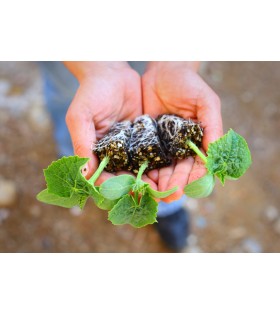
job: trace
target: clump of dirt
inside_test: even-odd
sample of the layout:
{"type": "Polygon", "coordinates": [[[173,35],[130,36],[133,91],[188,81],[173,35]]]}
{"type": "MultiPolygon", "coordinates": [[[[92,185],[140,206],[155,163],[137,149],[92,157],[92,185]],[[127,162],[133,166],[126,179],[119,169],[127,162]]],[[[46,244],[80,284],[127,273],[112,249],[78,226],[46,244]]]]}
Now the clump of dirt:
{"type": "Polygon", "coordinates": [[[98,156],[101,161],[107,156],[110,158],[109,162],[106,167],[105,170],[109,172],[113,172],[123,170],[130,170],[131,168],[129,160],[129,145],[131,132],[130,131],[130,125],[131,125],[130,121],[122,121],[124,122],[119,122],[113,125],[109,131],[101,140],[97,142],[93,150],[94,153],[98,156]]]}
{"type": "Polygon", "coordinates": [[[196,123],[190,119],[186,120],[178,116],[174,115],[169,115],[165,114],[158,117],[157,119],[159,136],[166,150],[171,157],[178,159],[183,159],[189,156],[194,156],[195,152],[188,146],[187,141],[188,139],[194,143],[200,148],[202,140],[203,134],[203,130],[199,123],[196,123]]]}
{"type": "Polygon", "coordinates": [[[196,123],[190,119],[186,120],[178,116],[166,114],[160,116],[155,120],[148,115],[143,115],[136,118],[132,124],[128,121],[120,122],[116,123],[102,139],[97,142],[93,151],[98,156],[100,161],[107,155],[110,159],[105,171],[114,172],[121,170],[131,170],[135,173],[137,173],[141,165],[148,160],[148,167],[146,171],[161,168],[171,164],[172,159],[182,159],[190,156],[194,156],[195,152],[187,145],[187,140],[190,140],[198,146],[202,144],[203,130],[198,122],[196,123]]]}
{"type": "Polygon", "coordinates": [[[133,172],[137,173],[141,165],[146,161],[148,161],[148,166],[147,170],[157,169],[171,164],[171,159],[167,157],[161,144],[160,139],[158,135],[156,121],[146,114],[135,119],[132,127],[130,143],[130,152],[133,172]]]}

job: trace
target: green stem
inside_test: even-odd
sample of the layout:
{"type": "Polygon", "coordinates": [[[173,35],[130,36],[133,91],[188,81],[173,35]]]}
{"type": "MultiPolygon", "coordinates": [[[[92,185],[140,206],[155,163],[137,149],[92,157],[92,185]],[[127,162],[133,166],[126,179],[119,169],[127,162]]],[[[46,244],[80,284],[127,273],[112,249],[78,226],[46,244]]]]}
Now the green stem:
{"type": "Polygon", "coordinates": [[[141,166],[139,170],[137,175],[136,182],[139,182],[140,181],[143,174],[145,170],[148,166],[148,162],[146,160],[141,166]]]}
{"type": "Polygon", "coordinates": [[[105,167],[106,167],[109,162],[109,157],[106,156],[101,162],[97,170],[96,171],[88,181],[93,187],[95,182],[103,171],[105,167]]]}
{"type": "Polygon", "coordinates": [[[207,158],[200,150],[192,141],[188,140],[187,141],[187,145],[202,159],[205,164],[207,162],[207,158]]]}
{"type": "Polygon", "coordinates": [[[140,204],[139,203],[139,195],[138,191],[135,191],[134,193],[134,197],[133,198],[136,205],[140,204]]]}
{"type": "Polygon", "coordinates": [[[135,204],[139,205],[139,190],[143,184],[141,178],[145,170],[148,166],[148,162],[146,160],[141,166],[139,169],[136,180],[133,190],[134,194],[134,198],[135,204]]]}

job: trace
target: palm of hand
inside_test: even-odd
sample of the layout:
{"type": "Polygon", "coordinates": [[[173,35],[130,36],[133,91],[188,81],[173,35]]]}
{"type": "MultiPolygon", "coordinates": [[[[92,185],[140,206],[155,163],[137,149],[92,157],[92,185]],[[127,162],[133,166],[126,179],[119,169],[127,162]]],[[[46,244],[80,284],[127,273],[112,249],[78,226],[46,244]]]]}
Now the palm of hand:
{"type": "Polygon", "coordinates": [[[139,75],[131,69],[124,69],[117,72],[109,72],[101,77],[94,77],[81,85],[81,94],[83,97],[83,101],[80,100],[80,108],[82,104],[84,104],[90,118],[94,124],[96,135],[96,139],[98,140],[104,136],[115,122],[126,120],[131,120],[140,115],[142,111],[141,104],[141,84],[139,75]]]}

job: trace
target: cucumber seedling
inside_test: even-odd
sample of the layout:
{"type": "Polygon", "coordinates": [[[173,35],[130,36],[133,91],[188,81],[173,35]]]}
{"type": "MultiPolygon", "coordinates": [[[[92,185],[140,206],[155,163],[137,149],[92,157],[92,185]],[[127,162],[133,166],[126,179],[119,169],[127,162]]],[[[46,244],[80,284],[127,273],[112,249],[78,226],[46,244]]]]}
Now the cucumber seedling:
{"type": "Polygon", "coordinates": [[[236,180],[243,175],[252,163],[251,154],[246,141],[243,137],[231,129],[226,134],[214,142],[209,144],[209,146],[205,156],[196,145],[191,140],[187,140],[188,145],[201,159],[205,164],[208,173],[203,177],[187,185],[184,189],[185,195],[195,198],[202,198],[210,195],[215,185],[215,175],[221,182],[223,186],[226,180],[236,180]]]}
{"type": "Polygon", "coordinates": [[[95,182],[109,162],[109,158],[105,157],[92,177],[88,180],[82,175],[81,171],[84,165],[88,162],[89,158],[81,158],[77,156],[68,156],[70,157],[65,157],[53,162],[44,170],[44,174],[47,184],[47,188],[40,192],[37,196],[38,200],[45,203],[69,208],[77,206],[83,209],[89,197],[93,198],[96,205],[101,209],[108,210],[112,208],[116,202],[104,198],[99,192],[99,187],[94,185],[95,182]]]}
{"type": "Polygon", "coordinates": [[[110,178],[100,185],[100,193],[106,198],[113,201],[118,200],[114,207],[109,212],[108,218],[114,225],[129,224],[138,228],[156,222],[156,218],[158,209],[158,204],[155,200],[155,198],[163,198],[167,197],[176,191],[178,187],[175,187],[167,191],[161,192],[152,189],[148,183],[146,183],[141,179],[144,172],[148,167],[148,162],[146,161],[141,165],[136,178],[134,176],[125,174],[110,178]]]}

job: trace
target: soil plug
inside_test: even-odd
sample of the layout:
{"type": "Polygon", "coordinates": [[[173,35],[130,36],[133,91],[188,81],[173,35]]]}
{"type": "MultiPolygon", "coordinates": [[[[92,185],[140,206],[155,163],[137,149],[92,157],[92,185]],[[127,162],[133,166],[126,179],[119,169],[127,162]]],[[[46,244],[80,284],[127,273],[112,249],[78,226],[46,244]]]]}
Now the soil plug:
{"type": "Polygon", "coordinates": [[[114,172],[122,170],[130,170],[129,156],[128,153],[129,149],[130,129],[131,124],[130,121],[117,122],[119,123],[114,124],[107,134],[100,140],[95,144],[93,151],[98,157],[101,162],[106,156],[109,158],[109,162],[106,167],[105,170],[109,172],[114,172]]]}
{"type": "Polygon", "coordinates": [[[171,164],[171,159],[167,157],[161,144],[158,134],[156,121],[148,115],[142,115],[134,120],[131,130],[130,146],[129,150],[131,159],[132,167],[133,172],[137,173],[139,168],[144,162],[148,162],[147,170],[157,169],[171,164]]]}
{"type": "Polygon", "coordinates": [[[180,117],[173,115],[164,114],[157,118],[158,128],[158,133],[164,147],[166,151],[172,157],[176,159],[183,159],[189,156],[197,155],[188,144],[187,140],[189,140],[197,146],[200,147],[202,140],[203,134],[203,130],[199,123],[196,123],[190,119],[186,120],[180,117]]]}

